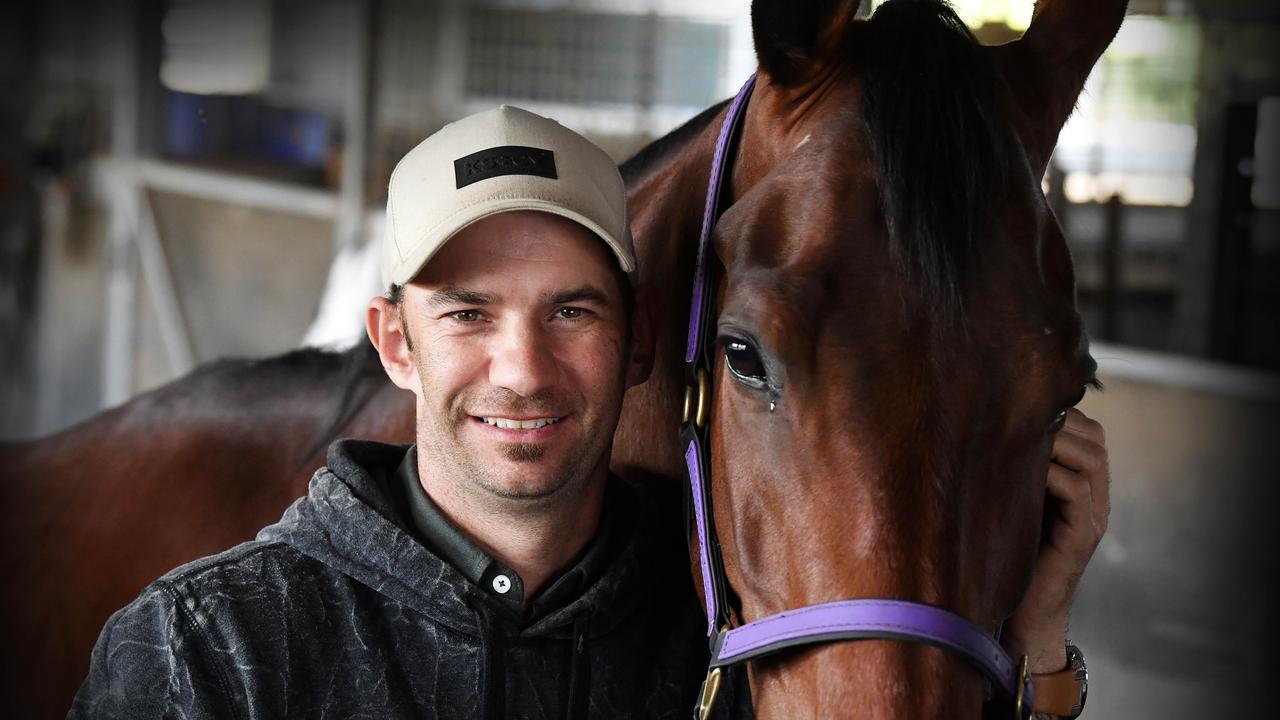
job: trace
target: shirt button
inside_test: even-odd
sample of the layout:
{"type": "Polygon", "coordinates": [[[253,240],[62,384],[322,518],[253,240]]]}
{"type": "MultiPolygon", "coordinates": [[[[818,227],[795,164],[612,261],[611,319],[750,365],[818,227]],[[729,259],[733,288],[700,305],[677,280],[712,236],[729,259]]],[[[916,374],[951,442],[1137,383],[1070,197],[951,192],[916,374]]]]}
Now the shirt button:
{"type": "Polygon", "coordinates": [[[492,586],[495,591],[500,594],[505,594],[511,589],[511,581],[507,576],[499,574],[492,579],[492,586]]]}

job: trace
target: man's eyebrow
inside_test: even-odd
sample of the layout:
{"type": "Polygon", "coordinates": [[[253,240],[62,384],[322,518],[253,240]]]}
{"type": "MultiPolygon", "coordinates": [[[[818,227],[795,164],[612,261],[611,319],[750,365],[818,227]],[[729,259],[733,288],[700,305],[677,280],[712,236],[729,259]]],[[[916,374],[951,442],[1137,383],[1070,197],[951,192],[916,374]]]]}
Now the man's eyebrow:
{"type": "Polygon", "coordinates": [[[594,286],[584,285],[579,287],[550,293],[544,295],[545,301],[549,304],[559,305],[588,302],[603,306],[610,305],[608,297],[604,291],[594,286]]]}
{"type": "Polygon", "coordinates": [[[448,287],[432,292],[425,300],[430,305],[444,307],[458,305],[476,305],[480,306],[494,304],[498,298],[493,295],[455,287],[448,287]]]}

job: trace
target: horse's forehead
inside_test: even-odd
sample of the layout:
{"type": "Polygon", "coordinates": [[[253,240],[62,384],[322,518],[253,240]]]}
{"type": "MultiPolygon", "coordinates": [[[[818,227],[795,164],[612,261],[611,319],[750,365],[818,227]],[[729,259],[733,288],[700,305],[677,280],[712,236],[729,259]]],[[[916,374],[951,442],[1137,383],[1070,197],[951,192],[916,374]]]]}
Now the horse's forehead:
{"type": "Polygon", "coordinates": [[[886,247],[873,166],[862,151],[859,140],[849,135],[815,131],[800,134],[790,151],[781,156],[725,214],[716,238],[721,256],[739,270],[770,269],[810,271],[838,263],[852,262],[886,247]]]}
{"type": "MultiPolygon", "coordinates": [[[[893,246],[882,212],[874,166],[858,158],[857,142],[813,136],[725,212],[716,234],[717,250],[729,273],[727,307],[763,328],[782,320],[801,318],[812,333],[824,327],[831,338],[867,333],[868,323],[891,346],[893,322],[908,322],[919,328],[934,325],[935,315],[923,319],[916,314],[937,300],[936,291],[916,282],[893,246]],[[846,162],[836,162],[832,148],[849,151],[846,162]]],[[[1074,336],[1076,319],[1070,298],[1071,279],[1046,278],[1044,263],[1036,261],[1038,223],[1030,223],[1021,234],[996,226],[983,239],[983,265],[989,270],[970,277],[962,284],[967,306],[996,308],[1002,320],[985,329],[1002,329],[1039,347],[1044,338],[1023,333],[1026,327],[1074,336]]],[[[1046,259],[1069,274],[1069,260],[1064,251],[1061,257],[1046,259]]],[[[776,341],[788,341],[789,333],[779,333],[776,341]]],[[[1023,342],[1009,342],[1009,348],[1022,348],[1023,342]]]]}

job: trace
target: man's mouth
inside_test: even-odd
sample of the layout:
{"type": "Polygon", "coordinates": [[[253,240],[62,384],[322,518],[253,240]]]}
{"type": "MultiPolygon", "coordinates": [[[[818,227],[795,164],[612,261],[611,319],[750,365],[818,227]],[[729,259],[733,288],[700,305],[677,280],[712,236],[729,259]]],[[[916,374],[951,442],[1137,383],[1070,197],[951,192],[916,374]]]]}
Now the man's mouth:
{"type": "Polygon", "coordinates": [[[563,418],[559,417],[546,417],[521,420],[499,417],[486,417],[479,418],[486,424],[495,426],[500,429],[515,430],[526,430],[537,429],[557,423],[563,418]]]}

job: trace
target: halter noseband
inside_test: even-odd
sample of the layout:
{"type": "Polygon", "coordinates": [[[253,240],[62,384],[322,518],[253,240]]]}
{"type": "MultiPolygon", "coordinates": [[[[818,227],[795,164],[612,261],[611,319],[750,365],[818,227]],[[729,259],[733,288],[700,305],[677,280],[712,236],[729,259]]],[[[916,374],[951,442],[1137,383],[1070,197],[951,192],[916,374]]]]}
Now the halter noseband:
{"type": "Polygon", "coordinates": [[[711,659],[694,717],[703,720],[709,717],[719,688],[722,669],[792,647],[840,640],[885,639],[927,644],[959,654],[977,668],[991,682],[1000,698],[1012,705],[1017,720],[1031,718],[1034,688],[1025,657],[1016,664],[990,634],[970,621],[951,612],[925,604],[891,599],[859,599],[834,601],[786,611],[732,628],[727,599],[728,586],[711,510],[707,435],[709,426],[711,368],[715,352],[712,340],[713,281],[709,266],[709,240],[722,208],[721,182],[726,175],[743,118],[743,111],[757,79],[751,76],[730,104],[715,146],[698,249],[685,360],[686,389],[681,434],[690,486],[692,509],[699,547],[711,659]]]}

